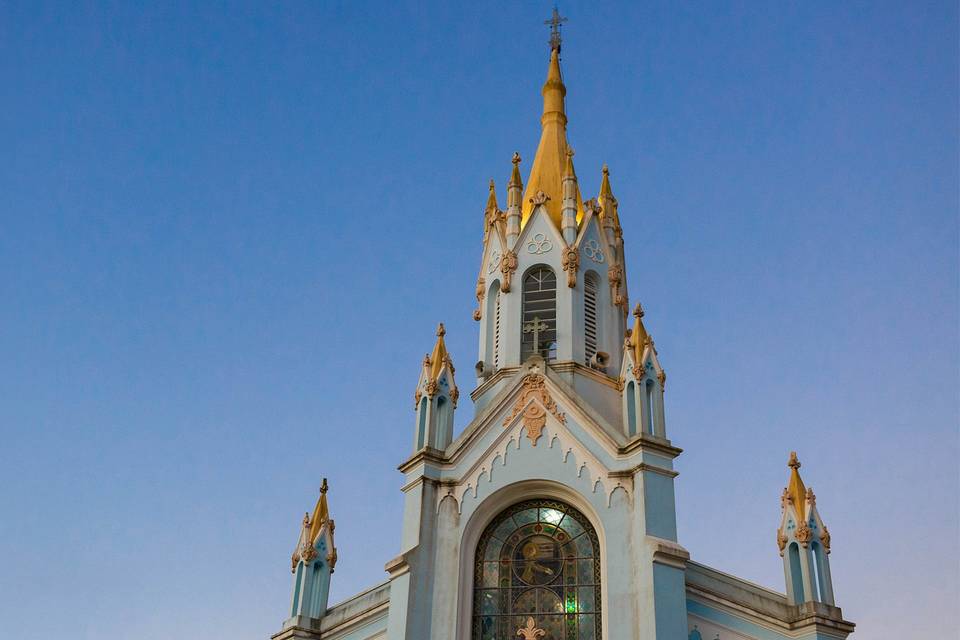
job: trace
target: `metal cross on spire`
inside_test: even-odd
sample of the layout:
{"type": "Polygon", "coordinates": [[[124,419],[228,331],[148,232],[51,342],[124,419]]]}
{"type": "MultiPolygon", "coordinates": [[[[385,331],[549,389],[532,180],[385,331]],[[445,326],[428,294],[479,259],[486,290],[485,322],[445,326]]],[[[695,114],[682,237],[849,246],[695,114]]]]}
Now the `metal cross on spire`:
{"type": "Polygon", "coordinates": [[[551,27],[551,36],[549,42],[552,50],[557,50],[559,54],[561,46],[561,40],[560,29],[562,24],[568,22],[568,18],[560,16],[558,9],[555,5],[550,19],[543,23],[551,27]]]}

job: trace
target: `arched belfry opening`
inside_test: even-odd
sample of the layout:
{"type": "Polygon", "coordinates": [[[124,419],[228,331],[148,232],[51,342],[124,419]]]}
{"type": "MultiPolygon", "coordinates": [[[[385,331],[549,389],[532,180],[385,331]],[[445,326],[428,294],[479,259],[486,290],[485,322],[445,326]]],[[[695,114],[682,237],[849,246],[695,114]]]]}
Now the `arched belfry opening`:
{"type": "Polygon", "coordinates": [[[557,358],[557,278],[553,270],[547,266],[541,265],[531,268],[523,278],[522,307],[521,363],[532,355],[537,354],[549,361],[557,358]]]}
{"type": "Polygon", "coordinates": [[[594,528],[583,514],[565,502],[552,499],[535,499],[514,504],[495,517],[480,536],[475,557],[471,640],[486,640],[517,637],[519,629],[528,629],[531,619],[535,629],[543,629],[545,638],[562,638],[566,640],[592,640],[601,638],[601,579],[599,539],[594,528]]]}

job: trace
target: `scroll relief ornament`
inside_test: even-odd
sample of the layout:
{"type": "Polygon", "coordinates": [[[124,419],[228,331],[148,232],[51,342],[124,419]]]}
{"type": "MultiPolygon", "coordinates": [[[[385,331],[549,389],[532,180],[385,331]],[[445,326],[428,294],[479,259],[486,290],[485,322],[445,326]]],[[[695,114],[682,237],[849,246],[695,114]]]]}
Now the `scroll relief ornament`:
{"type": "Polygon", "coordinates": [[[480,277],[477,282],[476,291],[476,297],[478,304],[478,308],[473,311],[473,319],[478,322],[482,317],[482,305],[485,295],[486,285],[484,277],[480,277]]]}
{"type": "Polygon", "coordinates": [[[527,436],[535,447],[546,423],[547,411],[561,423],[566,424],[566,416],[558,410],[555,402],[546,389],[544,376],[540,374],[530,374],[523,379],[523,389],[513,408],[512,412],[503,422],[504,427],[509,426],[518,415],[522,414],[522,421],[527,430],[527,436]]]}
{"type": "Polygon", "coordinates": [[[579,268],[579,252],[573,248],[568,247],[563,250],[562,254],[561,265],[563,269],[567,274],[567,284],[569,288],[575,288],[577,280],[577,272],[579,268]]]}
{"type": "Polygon", "coordinates": [[[551,198],[546,194],[542,191],[537,191],[537,193],[528,201],[535,206],[545,205],[551,198]]]}
{"type": "Polygon", "coordinates": [[[500,268],[503,278],[501,289],[504,293],[509,293],[511,288],[511,279],[512,275],[516,270],[518,266],[518,259],[515,253],[508,249],[500,258],[500,268]]]}
{"type": "Polygon", "coordinates": [[[798,542],[805,548],[807,547],[812,538],[813,533],[806,521],[801,521],[798,525],[795,532],[795,536],[798,542]]]}
{"type": "Polygon", "coordinates": [[[608,267],[608,279],[611,289],[614,304],[617,306],[625,307],[627,303],[626,297],[620,293],[620,286],[623,281],[623,267],[617,263],[608,267]]]}
{"type": "Polygon", "coordinates": [[[490,274],[494,273],[496,271],[500,264],[501,255],[499,250],[494,249],[491,253],[487,268],[487,273],[490,274]]]}

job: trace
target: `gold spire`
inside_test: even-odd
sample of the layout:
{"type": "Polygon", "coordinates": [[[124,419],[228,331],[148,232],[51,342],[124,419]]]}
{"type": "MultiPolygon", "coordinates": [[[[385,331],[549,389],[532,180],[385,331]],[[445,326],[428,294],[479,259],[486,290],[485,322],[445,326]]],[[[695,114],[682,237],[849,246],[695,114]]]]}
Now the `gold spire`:
{"type": "Polygon", "coordinates": [[[515,152],[511,160],[513,167],[508,185],[510,187],[514,187],[514,186],[522,188],[522,180],[519,168],[521,158],[518,152],[515,152]]]}
{"type": "Polygon", "coordinates": [[[445,330],[443,323],[439,323],[436,334],[437,338],[433,351],[430,357],[430,367],[431,365],[430,378],[430,382],[436,382],[439,377],[440,371],[445,361],[449,360],[449,356],[445,346],[444,340],[445,330]]]}
{"type": "Polygon", "coordinates": [[[635,317],[634,325],[630,337],[632,347],[634,350],[635,361],[637,365],[642,365],[641,360],[645,346],[649,338],[649,336],[642,321],[645,314],[640,302],[635,307],[633,314],[635,317]]]}
{"type": "Polygon", "coordinates": [[[799,469],[801,464],[795,451],[791,451],[787,467],[791,468],[791,475],[787,489],[787,493],[800,519],[806,520],[806,505],[807,491],[799,473],[799,469]]]}
{"type": "Polygon", "coordinates": [[[489,184],[489,193],[488,198],[485,209],[485,212],[495,211],[499,210],[497,202],[494,180],[491,177],[489,184]]]}
{"type": "MultiPolygon", "coordinates": [[[[545,205],[550,216],[559,229],[561,222],[562,196],[562,183],[568,146],[566,135],[567,118],[565,114],[564,98],[566,91],[562,78],[559,61],[559,47],[552,48],[547,78],[542,90],[543,100],[543,113],[541,118],[542,132],[540,140],[523,197],[521,226],[525,225],[533,210],[532,198],[540,191],[551,197],[545,205]]],[[[577,203],[577,220],[582,217],[582,199],[578,188],[576,197],[577,203]]]]}
{"type": "Polygon", "coordinates": [[[566,152],[566,160],[563,175],[563,177],[572,177],[576,178],[572,160],[574,155],[574,150],[568,145],[566,152]]]}
{"type": "Polygon", "coordinates": [[[327,479],[324,477],[320,489],[320,496],[315,507],[313,514],[309,521],[310,525],[309,536],[309,541],[312,543],[316,538],[322,525],[329,520],[329,513],[326,496],[328,489],[327,479]]]}
{"type": "Polygon", "coordinates": [[[612,192],[609,177],[609,168],[605,162],[602,169],[602,179],[599,194],[597,199],[601,207],[601,217],[605,218],[609,217],[614,227],[619,227],[619,221],[617,211],[617,207],[618,203],[612,192]]]}

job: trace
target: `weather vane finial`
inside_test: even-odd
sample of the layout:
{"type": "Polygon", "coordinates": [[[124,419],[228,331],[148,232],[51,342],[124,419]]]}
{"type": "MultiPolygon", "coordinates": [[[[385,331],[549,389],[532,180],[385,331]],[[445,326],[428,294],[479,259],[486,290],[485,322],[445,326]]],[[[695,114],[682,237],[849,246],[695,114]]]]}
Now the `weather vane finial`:
{"type": "Polygon", "coordinates": [[[551,29],[550,45],[552,50],[557,50],[559,53],[561,46],[561,40],[560,29],[562,24],[569,20],[565,17],[561,17],[557,7],[554,5],[552,18],[544,22],[544,24],[549,25],[551,29]]]}

